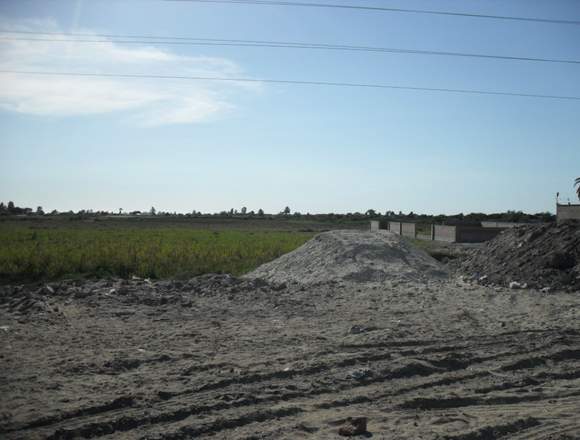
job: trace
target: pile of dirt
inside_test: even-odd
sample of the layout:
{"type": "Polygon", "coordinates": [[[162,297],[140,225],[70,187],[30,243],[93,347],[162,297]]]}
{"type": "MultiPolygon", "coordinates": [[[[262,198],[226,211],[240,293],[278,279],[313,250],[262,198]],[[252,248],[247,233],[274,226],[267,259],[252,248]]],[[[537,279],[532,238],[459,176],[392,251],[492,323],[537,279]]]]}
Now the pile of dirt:
{"type": "Polygon", "coordinates": [[[275,283],[297,282],[303,284],[315,284],[331,282],[376,283],[387,281],[421,281],[437,277],[445,277],[446,273],[441,264],[421,250],[415,248],[398,235],[385,231],[360,231],[338,230],[321,233],[296,250],[260,267],[246,276],[253,279],[260,279],[275,283]]]}
{"type": "Polygon", "coordinates": [[[549,290],[557,290],[580,291],[580,222],[569,222],[517,227],[505,231],[481,248],[474,251],[460,264],[460,270],[482,283],[491,283],[514,288],[533,288],[549,290]]]}

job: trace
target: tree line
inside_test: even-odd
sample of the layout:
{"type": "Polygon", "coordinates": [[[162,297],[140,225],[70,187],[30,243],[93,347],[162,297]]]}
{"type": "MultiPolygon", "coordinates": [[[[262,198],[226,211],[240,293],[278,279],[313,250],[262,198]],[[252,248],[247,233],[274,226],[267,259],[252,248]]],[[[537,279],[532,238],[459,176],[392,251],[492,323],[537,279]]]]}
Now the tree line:
{"type": "Polygon", "coordinates": [[[35,209],[17,206],[11,201],[6,204],[0,201],[0,216],[53,216],[83,218],[110,216],[135,217],[180,217],[199,218],[276,219],[301,219],[315,221],[364,221],[368,220],[399,221],[408,221],[422,223],[453,224],[478,224],[482,221],[525,222],[548,222],[555,221],[555,215],[549,212],[543,212],[532,214],[510,210],[506,212],[492,213],[461,213],[448,215],[444,214],[436,215],[420,214],[412,212],[405,213],[401,211],[386,210],[381,212],[371,208],[364,212],[334,213],[317,214],[294,212],[287,206],[276,213],[266,213],[263,209],[251,210],[244,206],[239,209],[233,208],[214,213],[205,213],[195,210],[185,213],[161,211],[152,206],[149,210],[139,211],[125,211],[121,208],[116,211],[102,211],[85,210],[60,212],[56,210],[46,212],[40,205],[35,209]]]}

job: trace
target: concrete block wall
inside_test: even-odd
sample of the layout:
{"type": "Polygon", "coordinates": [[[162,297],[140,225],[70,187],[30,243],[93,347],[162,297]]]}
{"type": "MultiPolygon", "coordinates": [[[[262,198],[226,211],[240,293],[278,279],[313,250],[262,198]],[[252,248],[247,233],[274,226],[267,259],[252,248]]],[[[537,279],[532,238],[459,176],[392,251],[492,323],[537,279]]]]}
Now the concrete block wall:
{"type": "Polygon", "coordinates": [[[402,228],[401,230],[402,223],[400,222],[389,222],[389,230],[397,234],[402,234],[402,228]]]}
{"type": "Polygon", "coordinates": [[[481,221],[481,226],[485,228],[512,228],[525,225],[528,225],[529,223],[504,222],[487,221],[481,221]]]}
{"type": "Polygon", "coordinates": [[[454,226],[434,225],[433,239],[437,241],[453,242],[457,242],[457,228],[454,226]]]}
{"type": "Polygon", "coordinates": [[[415,223],[399,222],[392,222],[384,223],[377,221],[371,221],[371,231],[377,231],[383,229],[387,229],[392,232],[411,238],[417,238],[425,240],[431,240],[447,242],[472,243],[484,242],[492,239],[498,235],[504,228],[496,228],[473,226],[458,226],[438,225],[434,224],[430,225],[430,233],[426,233],[425,228],[420,229],[423,233],[417,234],[417,226],[415,223]]]}
{"type": "Polygon", "coordinates": [[[390,226],[388,221],[384,220],[380,220],[379,223],[379,229],[386,230],[390,230],[390,226]]]}
{"type": "Polygon", "coordinates": [[[423,228],[417,229],[416,230],[416,238],[424,240],[433,240],[434,225],[432,224],[427,225],[429,226],[428,230],[427,231],[423,224],[423,228]],[[418,232],[421,230],[423,232],[418,232]]]}
{"type": "Polygon", "coordinates": [[[557,221],[570,220],[574,219],[575,220],[580,220],[580,204],[570,205],[563,205],[557,204],[557,221]]]}
{"type": "Polygon", "coordinates": [[[401,223],[401,235],[408,237],[415,238],[416,236],[416,227],[415,223],[401,223]]]}
{"type": "Polygon", "coordinates": [[[484,228],[479,227],[461,226],[457,226],[456,229],[456,241],[462,243],[478,243],[488,241],[496,237],[500,232],[501,234],[502,229],[484,228]]]}

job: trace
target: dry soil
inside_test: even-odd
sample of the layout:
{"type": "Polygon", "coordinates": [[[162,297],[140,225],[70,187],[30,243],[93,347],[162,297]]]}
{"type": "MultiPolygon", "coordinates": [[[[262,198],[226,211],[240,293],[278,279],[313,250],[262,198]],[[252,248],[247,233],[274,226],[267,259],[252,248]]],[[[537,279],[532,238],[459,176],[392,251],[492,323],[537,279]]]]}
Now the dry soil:
{"type": "Polygon", "coordinates": [[[178,439],[201,438],[232,439],[335,439],[346,418],[366,417],[368,432],[359,438],[479,440],[508,439],[580,439],[580,296],[576,293],[546,293],[467,284],[452,276],[394,277],[368,281],[335,278],[321,283],[276,282],[211,275],[186,281],[119,280],[57,283],[49,286],[5,286],[0,289],[0,437],[7,439],[178,439]]]}

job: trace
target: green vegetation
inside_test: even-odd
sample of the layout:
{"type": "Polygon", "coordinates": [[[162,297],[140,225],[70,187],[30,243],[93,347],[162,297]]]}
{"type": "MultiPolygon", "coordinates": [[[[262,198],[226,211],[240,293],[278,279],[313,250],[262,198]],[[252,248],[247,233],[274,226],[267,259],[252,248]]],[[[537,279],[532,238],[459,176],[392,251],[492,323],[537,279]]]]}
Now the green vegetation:
{"type": "Polygon", "coordinates": [[[416,233],[420,235],[431,235],[431,224],[427,223],[416,223],[415,228],[416,226],[416,233]]]}
{"type": "Polygon", "coordinates": [[[439,261],[443,261],[456,258],[457,256],[457,250],[454,252],[452,249],[451,245],[444,244],[440,242],[431,241],[411,238],[405,237],[404,239],[411,243],[414,246],[424,251],[431,256],[439,261]]]}
{"type": "Polygon", "coordinates": [[[296,248],[312,237],[312,233],[296,232],[238,231],[214,231],[184,228],[125,228],[65,227],[49,229],[0,224],[0,281],[13,281],[53,280],[65,277],[94,276],[111,276],[128,277],[133,275],[152,278],[189,277],[206,273],[230,273],[239,275],[296,248]]]}
{"type": "MultiPolygon", "coordinates": [[[[62,212],[55,210],[45,212],[42,206],[38,206],[35,210],[29,207],[19,207],[11,201],[6,204],[0,201],[0,220],[17,217],[21,220],[25,218],[32,220],[65,220],[80,221],[91,220],[95,221],[100,220],[108,221],[114,218],[121,220],[136,221],[146,223],[195,221],[218,222],[229,221],[240,222],[275,222],[279,224],[288,224],[292,222],[297,224],[322,223],[356,228],[363,224],[368,225],[368,220],[391,221],[407,221],[423,223],[479,225],[481,221],[532,222],[552,222],[556,220],[555,214],[547,212],[530,214],[519,211],[510,211],[499,213],[477,213],[445,215],[446,214],[435,215],[419,214],[412,212],[406,213],[389,210],[382,213],[373,209],[369,209],[363,213],[359,212],[315,214],[294,212],[287,206],[278,213],[265,213],[262,209],[248,211],[247,207],[212,213],[203,213],[195,210],[186,213],[168,212],[157,211],[153,206],[147,211],[134,211],[126,212],[121,208],[115,212],[85,210],[62,212]]],[[[580,185],[577,180],[576,185],[580,185]]]]}
{"type": "Polygon", "coordinates": [[[436,252],[440,251],[443,246],[440,242],[431,241],[419,239],[414,238],[404,237],[404,239],[411,243],[414,246],[425,251],[430,254],[436,252]]]}

